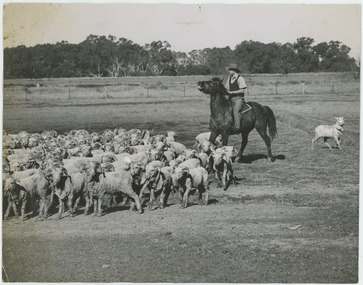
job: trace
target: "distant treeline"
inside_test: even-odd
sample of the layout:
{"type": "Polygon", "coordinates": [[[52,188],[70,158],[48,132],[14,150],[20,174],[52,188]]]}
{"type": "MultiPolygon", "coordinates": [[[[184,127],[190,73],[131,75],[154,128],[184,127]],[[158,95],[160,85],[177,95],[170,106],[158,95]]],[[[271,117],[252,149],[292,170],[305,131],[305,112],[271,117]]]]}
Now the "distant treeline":
{"type": "Polygon", "coordinates": [[[78,44],[71,44],[65,41],[54,44],[44,44],[31,47],[20,46],[4,49],[4,79],[20,78],[93,77],[149,76],[166,75],[214,75],[223,74],[227,65],[233,62],[239,65],[243,73],[279,73],[284,74],[302,72],[332,72],[359,71],[360,62],[349,56],[350,48],[338,41],[323,42],[313,46],[314,39],[307,37],[298,38],[295,43],[270,43],[266,44],[255,41],[243,41],[233,49],[229,47],[219,48],[206,48],[202,50],[193,50],[189,53],[173,51],[169,43],[165,41],[154,41],[143,46],[124,38],[117,39],[113,36],[103,36],[89,35],[84,41],[78,44]]]}

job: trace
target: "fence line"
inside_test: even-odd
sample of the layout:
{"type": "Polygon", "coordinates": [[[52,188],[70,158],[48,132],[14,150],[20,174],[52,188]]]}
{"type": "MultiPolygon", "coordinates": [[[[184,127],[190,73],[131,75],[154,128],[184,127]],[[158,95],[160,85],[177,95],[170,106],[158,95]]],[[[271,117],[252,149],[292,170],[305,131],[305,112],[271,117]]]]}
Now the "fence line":
{"type": "MultiPolygon", "coordinates": [[[[31,100],[62,100],[85,99],[142,98],[165,98],[188,97],[199,97],[205,95],[198,90],[195,82],[173,82],[165,83],[157,82],[153,84],[145,83],[97,85],[48,86],[40,86],[38,83],[35,87],[17,86],[8,86],[4,85],[4,100],[30,101],[31,100]]],[[[303,81],[298,83],[291,84],[277,81],[267,83],[255,82],[248,80],[247,96],[270,95],[289,95],[324,94],[353,93],[360,92],[360,82],[338,82],[333,80],[329,83],[307,83],[303,81]]]]}

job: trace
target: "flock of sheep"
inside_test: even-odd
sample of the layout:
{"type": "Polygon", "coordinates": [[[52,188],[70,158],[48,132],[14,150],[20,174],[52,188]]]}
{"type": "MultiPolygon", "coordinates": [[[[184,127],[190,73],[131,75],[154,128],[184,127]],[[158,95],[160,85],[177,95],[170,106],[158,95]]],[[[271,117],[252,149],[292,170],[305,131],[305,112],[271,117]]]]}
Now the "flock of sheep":
{"type": "MultiPolygon", "coordinates": [[[[76,130],[60,135],[55,131],[45,131],[41,133],[30,133],[23,131],[16,135],[3,133],[3,164],[2,169],[3,195],[8,206],[3,218],[7,219],[12,209],[16,218],[20,217],[17,208],[21,208],[21,219],[25,220],[27,203],[30,199],[34,214],[39,211],[39,218],[46,219],[50,205],[57,203],[59,208],[57,217],[61,219],[66,203],[71,218],[81,199],[85,201],[84,214],[88,214],[90,206],[93,205],[93,213],[98,216],[102,216],[102,204],[107,200],[112,203],[122,194],[122,204],[130,201],[130,208],[141,213],[145,192],[149,193],[148,209],[153,209],[155,200],[159,200],[159,207],[163,209],[172,190],[180,194],[181,207],[187,207],[190,191],[197,189],[200,201],[207,205],[209,192],[209,174],[214,173],[219,187],[227,190],[229,184],[236,181],[232,166],[232,159],[237,155],[234,147],[222,146],[220,136],[214,144],[209,142],[210,132],[199,134],[192,149],[176,141],[176,133],[171,131],[164,135],[160,134],[151,136],[149,130],[129,129],[120,128],[113,130],[107,129],[102,134],[94,132],[90,133],[84,129],[76,130]]],[[[339,150],[344,121],[344,117],[338,117],[334,125],[320,125],[315,130],[315,136],[312,140],[312,149],[319,138],[324,138],[324,142],[331,148],[327,142],[327,138],[334,138],[339,150]]]]}
{"type": "Polygon", "coordinates": [[[192,149],[176,141],[176,132],[169,132],[165,135],[160,134],[151,136],[149,131],[136,129],[128,130],[121,128],[113,130],[108,129],[101,133],[91,133],[83,129],[71,131],[65,134],[59,134],[55,131],[45,131],[41,133],[30,133],[23,131],[16,135],[3,133],[3,194],[8,205],[4,216],[6,220],[13,209],[15,217],[19,217],[18,208],[21,208],[20,219],[25,220],[27,202],[31,201],[33,213],[39,212],[38,218],[43,219],[47,217],[50,205],[58,204],[58,219],[64,214],[66,204],[71,218],[80,201],[85,201],[84,214],[88,214],[90,206],[93,205],[93,215],[102,216],[102,206],[106,201],[113,202],[122,197],[121,205],[129,201],[131,209],[142,213],[143,198],[149,193],[148,207],[153,210],[155,200],[159,200],[159,207],[163,209],[172,190],[180,194],[181,207],[187,207],[190,191],[197,189],[201,203],[208,204],[209,184],[209,173],[215,173],[219,185],[226,190],[231,182],[235,182],[232,166],[232,158],[236,155],[234,147],[222,147],[219,137],[214,145],[209,142],[210,133],[199,134],[192,149]]]}

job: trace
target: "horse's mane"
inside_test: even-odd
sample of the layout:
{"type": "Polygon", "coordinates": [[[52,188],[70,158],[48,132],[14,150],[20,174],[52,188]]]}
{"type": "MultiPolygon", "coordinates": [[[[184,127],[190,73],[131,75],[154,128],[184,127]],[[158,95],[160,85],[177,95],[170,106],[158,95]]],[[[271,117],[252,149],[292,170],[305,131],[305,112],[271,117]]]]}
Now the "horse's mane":
{"type": "Polygon", "coordinates": [[[223,79],[217,78],[219,77],[215,77],[211,80],[214,82],[215,82],[219,83],[218,88],[219,94],[218,94],[221,98],[222,99],[225,101],[229,102],[231,101],[230,99],[226,99],[224,96],[224,95],[228,95],[228,92],[225,87],[223,83],[223,79]]]}

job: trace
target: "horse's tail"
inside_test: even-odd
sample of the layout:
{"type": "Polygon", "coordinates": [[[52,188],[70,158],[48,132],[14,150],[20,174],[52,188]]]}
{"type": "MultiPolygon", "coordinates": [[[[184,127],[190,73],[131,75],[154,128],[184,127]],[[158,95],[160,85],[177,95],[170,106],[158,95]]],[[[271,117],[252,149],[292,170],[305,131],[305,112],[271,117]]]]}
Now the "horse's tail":
{"type": "Polygon", "coordinates": [[[275,116],[272,110],[267,106],[263,106],[263,107],[268,114],[268,121],[269,135],[272,141],[277,135],[276,119],[275,116]]]}

